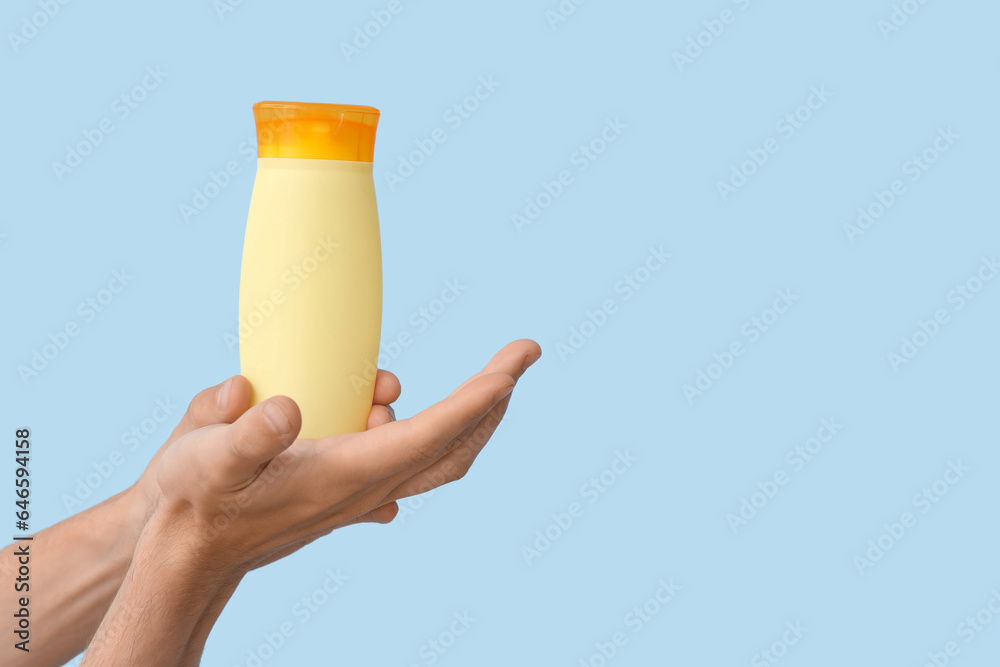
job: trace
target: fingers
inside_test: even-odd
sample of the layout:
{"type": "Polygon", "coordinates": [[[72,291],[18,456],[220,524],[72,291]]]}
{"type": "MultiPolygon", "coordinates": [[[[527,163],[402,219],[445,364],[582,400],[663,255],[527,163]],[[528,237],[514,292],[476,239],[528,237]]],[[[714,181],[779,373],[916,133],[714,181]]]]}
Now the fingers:
{"type": "Polygon", "coordinates": [[[221,424],[230,424],[246,411],[250,403],[251,387],[249,381],[241,375],[237,375],[216,386],[203,390],[192,399],[187,410],[168,440],[168,444],[194,430],[208,425],[221,424]]]}
{"type": "Polygon", "coordinates": [[[366,426],[366,430],[370,430],[388,423],[395,420],[394,413],[391,406],[379,405],[375,405],[370,412],[366,426]]]}
{"type": "Polygon", "coordinates": [[[386,524],[391,522],[396,516],[399,510],[398,503],[391,501],[385,501],[382,505],[361,516],[349,520],[336,525],[323,528],[264,556],[252,563],[252,569],[257,569],[282,559],[319,539],[328,535],[336,529],[362,523],[375,523],[386,524]]]}
{"type": "Polygon", "coordinates": [[[460,390],[470,382],[486,374],[496,372],[503,372],[518,380],[525,370],[538,360],[542,354],[540,346],[535,341],[528,339],[521,339],[508,344],[499,351],[481,371],[462,384],[456,391],[460,390]]]}
{"type": "Polygon", "coordinates": [[[510,375],[503,373],[489,373],[467,384],[465,388],[404,422],[406,428],[404,432],[410,439],[410,462],[414,464],[426,464],[435,459],[448,444],[477,422],[499,402],[505,399],[513,389],[515,382],[510,375]]]}
{"type": "Polygon", "coordinates": [[[476,422],[513,389],[514,379],[506,373],[490,373],[471,381],[462,389],[411,418],[386,424],[381,428],[367,432],[361,437],[353,440],[349,449],[335,448],[330,452],[338,464],[347,466],[360,482],[369,483],[386,478],[413,465],[426,465],[437,457],[442,449],[471,424],[476,422]]]}
{"type": "Polygon", "coordinates": [[[378,369],[376,376],[373,400],[373,405],[388,405],[399,398],[401,391],[401,386],[398,378],[392,373],[386,370],[378,369]]]}
{"type": "Polygon", "coordinates": [[[227,467],[226,474],[236,482],[244,481],[254,475],[261,467],[290,446],[294,441],[301,427],[301,415],[297,404],[290,398],[283,396],[275,396],[245,412],[236,422],[226,428],[224,460],[227,467]]]}
{"type": "Polygon", "coordinates": [[[373,400],[373,407],[370,412],[366,426],[366,430],[372,429],[395,420],[395,412],[390,404],[399,398],[401,388],[398,378],[391,372],[379,369],[376,376],[373,400]]]}
{"type": "Polygon", "coordinates": [[[504,416],[510,398],[509,394],[489,411],[478,423],[459,438],[459,444],[446,454],[426,468],[406,479],[385,498],[394,501],[407,497],[423,493],[463,478],[492,436],[504,416]]]}
{"type": "MultiPolygon", "coordinates": [[[[402,473],[395,479],[400,483],[386,499],[394,500],[425,492],[464,477],[504,417],[511,398],[509,394],[500,400],[482,419],[472,423],[446,448],[440,459],[431,462],[421,470],[402,473]]],[[[506,369],[517,380],[527,368],[540,358],[541,351],[536,342],[529,340],[520,340],[508,345],[495,356],[483,371],[472,378],[479,377],[490,369],[506,369]]]]}
{"type": "Polygon", "coordinates": [[[398,504],[394,502],[390,502],[371,511],[367,516],[370,522],[385,524],[389,523],[395,518],[398,513],[398,504]]]}
{"type": "Polygon", "coordinates": [[[336,526],[338,528],[363,523],[371,523],[388,524],[395,518],[398,513],[399,508],[397,502],[388,502],[359,517],[350,520],[336,526]]]}
{"type": "MultiPolygon", "coordinates": [[[[442,462],[445,458],[450,459],[416,483],[424,489],[405,495],[413,495],[461,478],[468,470],[504,416],[510,401],[510,394],[499,401],[482,419],[472,423],[441,452],[442,462]],[[465,444],[474,431],[477,438],[484,438],[473,445],[465,444]],[[489,424],[493,425],[485,433],[482,427],[489,424]],[[461,448],[462,452],[452,457],[452,453],[461,448]],[[455,465],[458,458],[462,458],[461,465],[455,465]],[[447,474],[442,474],[442,468],[447,468],[447,474]],[[433,484],[431,480],[440,480],[433,484]]],[[[516,381],[541,355],[540,347],[533,341],[524,339],[509,344],[494,357],[484,370],[462,385],[459,390],[474,379],[491,370],[508,372],[516,381]]],[[[394,480],[400,484],[420,472],[420,468],[402,473],[394,480]]],[[[427,466],[437,463],[434,461],[428,461],[427,466]]]]}

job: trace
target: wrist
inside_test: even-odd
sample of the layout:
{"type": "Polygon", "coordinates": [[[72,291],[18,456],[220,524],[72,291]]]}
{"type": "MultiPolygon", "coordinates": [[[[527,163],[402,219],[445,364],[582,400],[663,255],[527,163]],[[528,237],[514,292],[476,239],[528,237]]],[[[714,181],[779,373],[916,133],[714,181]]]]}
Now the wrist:
{"type": "MultiPolygon", "coordinates": [[[[126,569],[132,558],[137,543],[150,514],[151,509],[146,499],[136,492],[135,487],[131,487],[89,510],[94,513],[92,530],[106,534],[111,531],[110,539],[106,541],[109,561],[124,561],[126,569]]],[[[79,515],[83,518],[88,518],[89,512],[79,515]]]]}
{"type": "Polygon", "coordinates": [[[216,589],[233,582],[239,582],[250,569],[223,545],[215,541],[216,533],[200,519],[194,509],[189,504],[160,501],[149,510],[135,546],[135,558],[152,559],[159,567],[161,562],[167,562],[171,568],[207,589],[216,589]]]}
{"type": "Polygon", "coordinates": [[[194,532],[189,507],[171,507],[161,500],[147,516],[136,542],[127,573],[97,633],[90,642],[83,665],[166,665],[197,664],[206,637],[219,613],[242,578],[241,569],[226,564],[213,553],[212,545],[194,532]],[[151,631],[151,622],[162,624],[151,631]]]}
{"type": "Polygon", "coordinates": [[[157,499],[149,496],[137,483],[111,498],[120,504],[123,524],[127,527],[130,532],[134,532],[137,539],[150,516],[156,504],[157,499]]]}

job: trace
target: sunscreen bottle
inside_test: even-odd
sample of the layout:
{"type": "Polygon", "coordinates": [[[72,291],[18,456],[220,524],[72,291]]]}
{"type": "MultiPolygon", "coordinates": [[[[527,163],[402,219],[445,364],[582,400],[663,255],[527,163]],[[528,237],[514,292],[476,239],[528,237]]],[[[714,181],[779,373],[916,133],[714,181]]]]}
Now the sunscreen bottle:
{"type": "Polygon", "coordinates": [[[279,393],[290,397],[298,403],[303,417],[300,437],[309,438],[364,430],[372,403],[381,324],[382,294],[381,249],[372,164],[379,111],[373,107],[307,103],[261,102],[253,105],[258,143],[258,165],[250,203],[242,261],[239,309],[240,371],[252,384],[251,406],[279,393]]]}

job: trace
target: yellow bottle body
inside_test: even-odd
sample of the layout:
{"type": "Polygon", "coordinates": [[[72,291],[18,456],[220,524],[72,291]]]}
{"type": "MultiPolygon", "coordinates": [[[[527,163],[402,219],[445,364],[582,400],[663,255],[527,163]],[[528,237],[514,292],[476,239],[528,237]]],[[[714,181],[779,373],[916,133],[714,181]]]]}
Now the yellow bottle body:
{"type": "Polygon", "coordinates": [[[240,289],[240,370],[253,386],[252,405],[277,394],[289,396],[298,403],[304,420],[300,437],[311,438],[364,430],[372,404],[381,325],[382,297],[381,247],[372,163],[310,158],[260,157],[253,189],[245,237],[240,289]]]}

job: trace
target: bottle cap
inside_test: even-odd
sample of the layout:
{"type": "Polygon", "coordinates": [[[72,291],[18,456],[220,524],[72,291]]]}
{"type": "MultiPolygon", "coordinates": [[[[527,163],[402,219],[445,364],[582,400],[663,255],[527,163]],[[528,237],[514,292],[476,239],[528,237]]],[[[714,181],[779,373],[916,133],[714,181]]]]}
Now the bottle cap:
{"type": "Polygon", "coordinates": [[[334,104],[262,101],[253,106],[256,125],[259,157],[305,158],[366,162],[373,162],[376,130],[380,112],[372,107],[334,104]]]}

